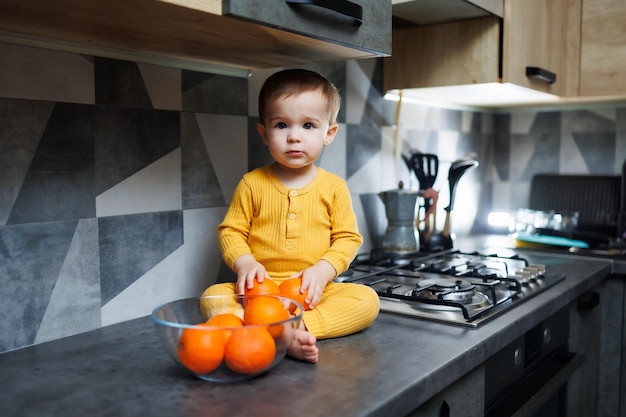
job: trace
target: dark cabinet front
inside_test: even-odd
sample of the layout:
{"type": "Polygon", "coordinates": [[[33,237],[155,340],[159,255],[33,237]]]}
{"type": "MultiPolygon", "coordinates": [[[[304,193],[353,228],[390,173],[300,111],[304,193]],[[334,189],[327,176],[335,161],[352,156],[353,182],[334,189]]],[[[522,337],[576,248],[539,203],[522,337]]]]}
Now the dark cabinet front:
{"type": "Polygon", "coordinates": [[[247,20],[283,30],[345,46],[370,52],[380,56],[386,56],[391,54],[391,1],[373,0],[280,0],[276,1],[258,0],[230,0],[223,3],[224,15],[247,20]]]}

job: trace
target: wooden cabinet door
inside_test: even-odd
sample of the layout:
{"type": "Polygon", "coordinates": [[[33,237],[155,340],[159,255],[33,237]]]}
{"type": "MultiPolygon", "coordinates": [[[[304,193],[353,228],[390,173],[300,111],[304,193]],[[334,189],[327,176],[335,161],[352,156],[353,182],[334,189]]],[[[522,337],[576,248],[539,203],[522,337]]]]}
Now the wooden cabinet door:
{"type": "Polygon", "coordinates": [[[581,0],[505,0],[505,12],[503,36],[503,81],[561,96],[577,96],[580,44],[579,46],[580,26],[581,0]],[[537,67],[556,74],[556,80],[553,84],[526,75],[526,67],[537,67]]]}
{"type": "Polygon", "coordinates": [[[583,0],[581,45],[580,80],[580,96],[613,96],[626,94],[626,36],[626,0],[583,0]]]}
{"type": "Polygon", "coordinates": [[[392,43],[393,52],[391,57],[384,60],[384,90],[397,89],[448,86],[497,82],[499,73],[500,18],[492,16],[433,25],[394,29],[392,43]]]}

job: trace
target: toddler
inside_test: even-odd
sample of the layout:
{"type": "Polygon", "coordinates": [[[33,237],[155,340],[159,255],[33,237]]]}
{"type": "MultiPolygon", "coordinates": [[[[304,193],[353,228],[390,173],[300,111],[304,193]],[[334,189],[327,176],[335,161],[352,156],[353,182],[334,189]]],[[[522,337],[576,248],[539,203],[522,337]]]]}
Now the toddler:
{"type": "Polygon", "coordinates": [[[252,288],[255,279],[260,282],[269,277],[278,284],[286,279],[297,277],[302,278],[301,293],[308,291],[307,300],[311,309],[303,313],[302,327],[298,329],[288,354],[295,358],[314,363],[318,361],[317,339],[340,337],[363,330],[372,324],[379,312],[379,299],[374,290],[364,285],[335,282],[335,278],[349,267],[362,242],[347,185],[343,179],[315,165],[324,148],[332,143],[339,127],[336,120],[340,105],[340,96],[335,86],[318,73],[301,68],[276,72],[266,80],[259,94],[259,119],[257,130],[275,162],[245,174],[237,186],[224,219],[217,229],[218,237],[224,260],[237,275],[237,282],[216,284],[208,288],[203,295],[243,293],[245,287],[252,288]]]}

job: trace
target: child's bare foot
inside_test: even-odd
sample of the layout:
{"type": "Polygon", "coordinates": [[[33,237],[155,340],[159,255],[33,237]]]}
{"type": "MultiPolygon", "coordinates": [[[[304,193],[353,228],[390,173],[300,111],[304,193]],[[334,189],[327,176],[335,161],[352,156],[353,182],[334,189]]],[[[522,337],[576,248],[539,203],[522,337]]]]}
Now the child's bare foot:
{"type": "Polygon", "coordinates": [[[304,329],[297,329],[295,332],[292,344],[288,349],[287,354],[293,358],[313,363],[317,363],[319,356],[319,351],[316,345],[316,337],[304,329]]]}

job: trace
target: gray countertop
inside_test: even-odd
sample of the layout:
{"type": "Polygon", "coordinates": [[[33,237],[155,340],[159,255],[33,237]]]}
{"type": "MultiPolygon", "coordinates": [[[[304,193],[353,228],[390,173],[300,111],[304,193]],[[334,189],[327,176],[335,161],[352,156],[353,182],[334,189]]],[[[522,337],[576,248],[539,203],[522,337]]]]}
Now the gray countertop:
{"type": "Polygon", "coordinates": [[[0,400],[3,416],[117,416],[232,416],[247,415],[280,417],[285,416],[404,416],[552,313],[567,305],[608,276],[613,265],[607,260],[579,259],[527,253],[530,262],[546,264],[549,271],[567,274],[565,280],[477,328],[459,327],[381,313],[373,325],[363,332],[342,338],[320,341],[320,362],[314,365],[288,359],[265,375],[247,382],[232,384],[219,384],[202,381],[189,376],[174,364],[161,346],[150,318],[146,317],[106,327],[83,334],[0,354],[0,400]]]}
{"type": "Polygon", "coordinates": [[[477,248],[494,248],[494,250],[508,249],[516,251],[544,254],[549,254],[550,256],[572,258],[582,260],[601,260],[611,263],[611,274],[626,275],[626,254],[608,254],[592,253],[589,251],[578,251],[574,248],[570,248],[563,246],[546,246],[533,249],[526,248],[522,249],[516,248],[514,239],[509,235],[491,235],[474,235],[459,237],[455,242],[455,248],[460,250],[471,251],[477,248]]]}

